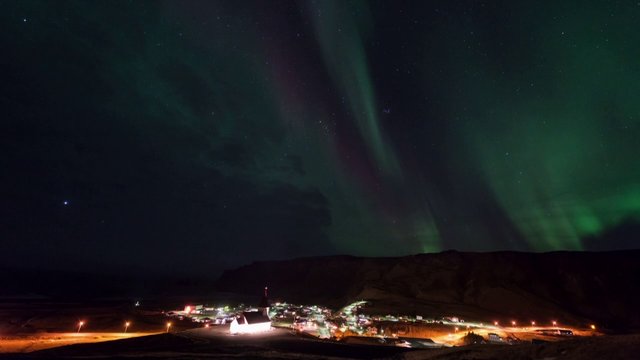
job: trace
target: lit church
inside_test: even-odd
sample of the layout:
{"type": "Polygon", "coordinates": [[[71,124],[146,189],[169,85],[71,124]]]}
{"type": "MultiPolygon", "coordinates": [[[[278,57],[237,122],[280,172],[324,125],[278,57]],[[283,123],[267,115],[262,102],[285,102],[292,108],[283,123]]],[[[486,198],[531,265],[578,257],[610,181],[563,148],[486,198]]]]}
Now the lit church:
{"type": "Polygon", "coordinates": [[[268,316],[269,307],[270,305],[268,300],[267,287],[265,287],[263,296],[258,307],[258,311],[243,312],[237,315],[230,325],[230,334],[249,334],[267,331],[271,329],[271,321],[268,316]]]}

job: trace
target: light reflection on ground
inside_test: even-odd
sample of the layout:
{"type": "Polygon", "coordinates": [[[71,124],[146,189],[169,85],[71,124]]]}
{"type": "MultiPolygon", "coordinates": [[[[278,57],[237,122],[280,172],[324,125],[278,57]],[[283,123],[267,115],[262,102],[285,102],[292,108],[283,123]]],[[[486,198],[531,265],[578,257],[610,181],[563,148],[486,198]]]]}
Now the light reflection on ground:
{"type": "Polygon", "coordinates": [[[46,333],[22,335],[17,335],[0,338],[0,353],[22,353],[35,351],[62,346],[84,343],[92,343],[130,338],[156,334],[158,333],[141,333],[137,332],[125,333],[78,333],[72,332],[70,333],[46,333]]]}

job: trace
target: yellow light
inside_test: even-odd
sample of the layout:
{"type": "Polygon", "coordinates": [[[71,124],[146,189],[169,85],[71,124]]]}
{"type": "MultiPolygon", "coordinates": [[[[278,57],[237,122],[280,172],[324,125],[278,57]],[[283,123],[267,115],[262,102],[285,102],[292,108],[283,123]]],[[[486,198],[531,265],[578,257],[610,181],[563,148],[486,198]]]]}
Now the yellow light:
{"type": "Polygon", "coordinates": [[[590,325],[590,326],[592,330],[595,330],[596,328],[597,327],[593,324],[590,325]]]}

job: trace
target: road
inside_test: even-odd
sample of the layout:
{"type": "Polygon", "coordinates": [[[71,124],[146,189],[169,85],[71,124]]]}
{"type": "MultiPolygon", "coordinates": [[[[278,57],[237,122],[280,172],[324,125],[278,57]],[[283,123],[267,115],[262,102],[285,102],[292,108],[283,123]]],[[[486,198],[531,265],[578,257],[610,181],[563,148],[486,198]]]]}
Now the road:
{"type": "Polygon", "coordinates": [[[143,333],[139,332],[121,333],[104,333],[90,332],[84,333],[68,332],[66,333],[45,333],[22,335],[16,335],[9,337],[0,338],[0,353],[22,353],[81,343],[92,343],[124,339],[156,334],[158,333],[143,333]]]}

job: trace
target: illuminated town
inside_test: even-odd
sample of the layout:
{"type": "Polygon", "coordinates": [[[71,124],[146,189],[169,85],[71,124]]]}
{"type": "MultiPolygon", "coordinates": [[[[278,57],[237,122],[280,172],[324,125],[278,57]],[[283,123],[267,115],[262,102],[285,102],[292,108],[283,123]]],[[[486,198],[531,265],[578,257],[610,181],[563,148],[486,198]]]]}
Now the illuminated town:
{"type": "MultiPolygon", "coordinates": [[[[276,329],[285,329],[299,335],[310,336],[320,339],[354,344],[392,346],[411,348],[437,348],[478,344],[497,344],[510,345],[524,343],[540,343],[561,340],[576,336],[599,336],[595,323],[583,328],[559,323],[554,319],[521,321],[510,319],[497,319],[492,322],[486,323],[460,318],[454,315],[444,316],[373,314],[367,312],[368,301],[357,301],[335,311],[320,305],[307,305],[276,302],[268,306],[226,305],[211,307],[204,305],[186,305],[184,309],[167,311],[165,315],[170,319],[193,322],[195,327],[201,327],[206,329],[227,332],[231,335],[256,334],[264,333],[276,329]],[[260,317],[257,323],[244,321],[245,316],[268,314],[268,317],[260,317]],[[246,330],[237,321],[241,318],[246,330]]],[[[260,305],[268,304],[264,296],[260,305]]]]}
{"type": "Polygon", "coordinates": [[[640,0],[442,0],[1,0],[0,13],[0,360],[216,359],[283,360],[640,360],[640,0]]]}

